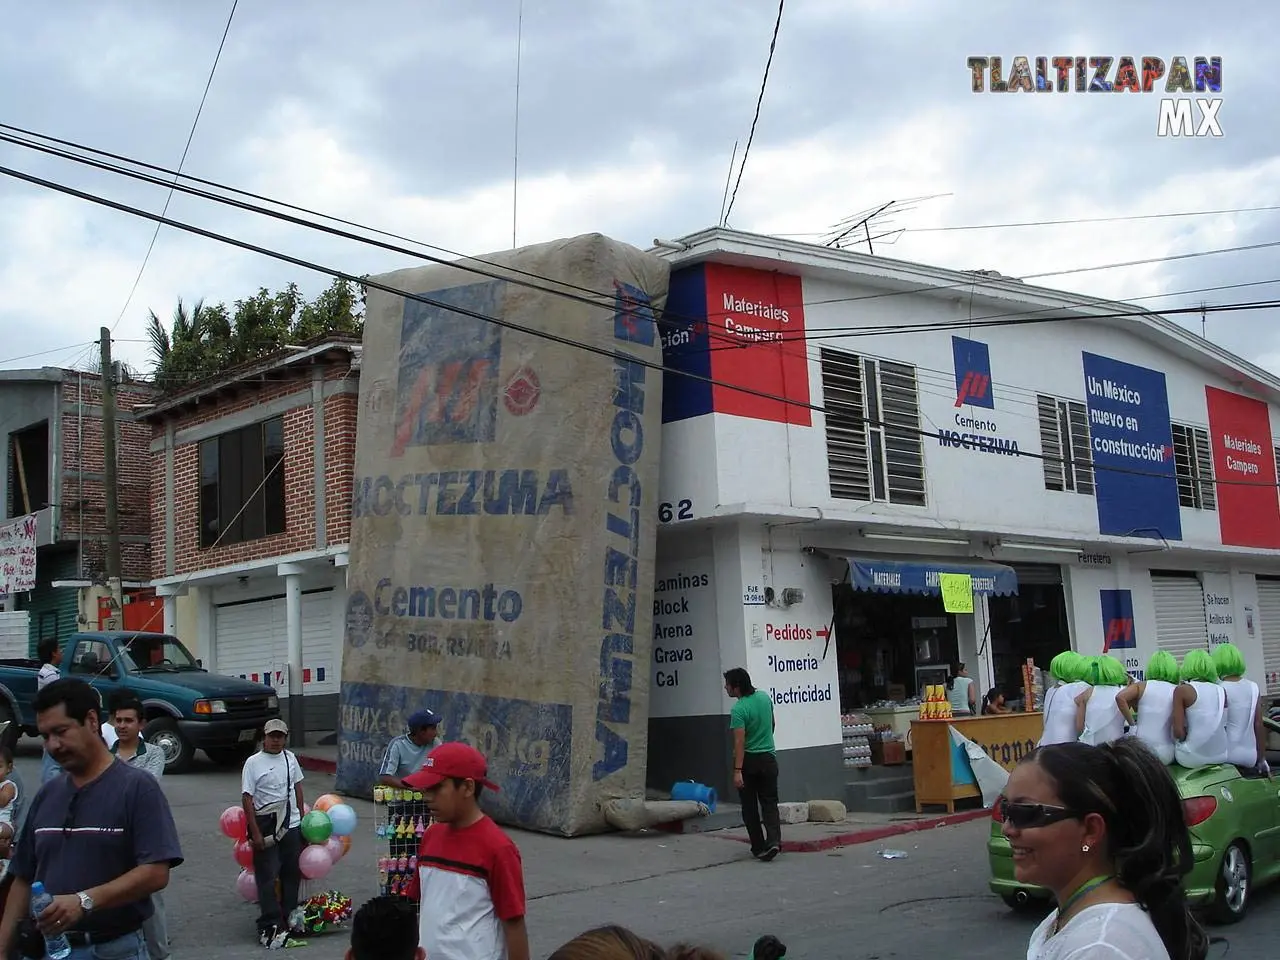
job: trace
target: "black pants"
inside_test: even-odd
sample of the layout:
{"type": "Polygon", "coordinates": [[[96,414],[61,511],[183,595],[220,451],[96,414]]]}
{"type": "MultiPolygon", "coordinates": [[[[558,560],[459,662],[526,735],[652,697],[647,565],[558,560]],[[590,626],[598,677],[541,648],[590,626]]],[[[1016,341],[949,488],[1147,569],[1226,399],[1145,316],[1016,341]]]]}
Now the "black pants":
{"type": "Polygon", "coordinates": [[[742,772],[743,786],[739,792],[744,823],[749,835],[752,853],[760,854],[772,846],[781,844],[778,804],[778,784],[779,770],[776,757],[773,753],[745,753],[742,772]]]}
{"type": "Polygon", "coordinates": [[[302,878],[299,866],[299,860],[303,845],[300,828],[295,827],[287,831],[283,838],[274,845],[263,851],[254,850],[254,869],[260,912],[258,927],[260,932],[273,927],[283,927],[287,925],[289,915],[297,908],[302,878]],[[280,882],[283,902],[277,899],[275,885],[278,878],[280,882]]]}

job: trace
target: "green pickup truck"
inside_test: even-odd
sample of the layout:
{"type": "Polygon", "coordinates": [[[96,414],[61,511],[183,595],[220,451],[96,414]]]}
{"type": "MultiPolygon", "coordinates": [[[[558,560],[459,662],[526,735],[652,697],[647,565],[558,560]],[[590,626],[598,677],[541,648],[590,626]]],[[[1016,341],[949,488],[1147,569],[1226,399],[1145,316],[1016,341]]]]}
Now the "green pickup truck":
{"type": "MultiPolygon", "coordinates": [[[[117,691],[126,690],[140,698],[145,712],[144,739],[162,749],[166,759],[165,773],[181,773],[190,770],[196,749],[203,749],[214,763],[231,764],[241,762],[254,748],[265,721],[279,716],[279,700],[273,688],[241,679],[208,673],[176,637],[155,633],[117,632],[80,632],[67,639],[62,648],[61,675],[84,679],[95,687],[106,704],[117,691]]],[[[0,722],[14,721],[3,733],[4,742],[12,746],[22,733],[38,736],[34,706],[40,662],[27,659],[0,659],[0,722]]]]}

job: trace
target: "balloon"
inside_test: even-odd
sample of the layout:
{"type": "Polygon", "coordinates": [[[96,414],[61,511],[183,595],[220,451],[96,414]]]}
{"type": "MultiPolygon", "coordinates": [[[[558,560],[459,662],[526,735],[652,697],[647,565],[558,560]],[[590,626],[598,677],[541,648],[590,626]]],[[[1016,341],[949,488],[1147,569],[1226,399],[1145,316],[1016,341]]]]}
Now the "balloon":
{"type": "Polygon", "coordinates": [[[304,803],[302,807],[301,813],[303,817],[313,809],[311,805],[304,803]]]}
{"type": "Polygon", "coordinates": [[[350,851],[352,844],[352,839],[350,835],[345,835],[338,838],[341,840],[343,848],[343,857],[350,851]]]}
{"type": "Polygon", "coordinates": [[[246,902],[253,903],[257,901],[257,892],[255,876],[251,870],[246,869],[241,871],[235,882],[235,886],[236,890],[246,902]]]}
{"type": "Polygon", "coordinates": [[[332,868],[333,862],[325,846],[320,844],[313,844],[303,849],[299,859],[299,870],[305,878],[314,880],[323,878],[332,868]]]}
{"type": "Polygon", "coordinates": [[[342,799],[334,794],[326,794],[317,798],[313,808],[322,812],[327,812],[332,807],[343,803],[342,799]]]}
{"type": "Polygon", "coordinates": [[[254,850],[251,844],[246,840],[236,841],[234,848],[234,857],[237,863],[246,870],[251,870],[253,866],[253,860],[254,850]]]}
{"type": "Polygon", "coordinates": [[[311,844],[324,844],[333,833],[333,825],[328,814],[320,811],[313,810],[301,819],[301,831],[304,839],[311,844]]]}
{"type": "Polygon", "coordinates": [[[342,842],[344,838],[336,836],[331,836],[324,845],[333,863],[335,863],[343,857],[346,851],[342,842]]]}
{"type": "Polygon", "coordinates": [[[357,822],[357,815],[352,807],[344,803],[332,807],[327,811],[327,815],[332,825],[332,833],[338,836],[349,836],[354,832],[357,822]]]}
{"type": "Polygon", "coordinates": [[[247,823],[243,807],[233,806],[225,809],[219,819],[219,827],[222,833],[230,839],[239,841],[247,838],[247,823]]]}

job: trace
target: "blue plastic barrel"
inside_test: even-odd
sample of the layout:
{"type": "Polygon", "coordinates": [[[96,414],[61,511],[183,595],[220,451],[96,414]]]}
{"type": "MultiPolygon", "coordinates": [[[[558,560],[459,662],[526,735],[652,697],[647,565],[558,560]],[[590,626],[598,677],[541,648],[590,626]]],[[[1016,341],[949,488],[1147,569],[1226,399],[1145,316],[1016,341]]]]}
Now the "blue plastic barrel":
{"type": "Polygon", "coordinates": [[[709,786],[691,781],[682,781],[674,784],[671,791],[671,800],[676,801],[693,801],[701,803],[707,806],[712,814],[716,811],[717,795],[715,790],[709,786]]]}

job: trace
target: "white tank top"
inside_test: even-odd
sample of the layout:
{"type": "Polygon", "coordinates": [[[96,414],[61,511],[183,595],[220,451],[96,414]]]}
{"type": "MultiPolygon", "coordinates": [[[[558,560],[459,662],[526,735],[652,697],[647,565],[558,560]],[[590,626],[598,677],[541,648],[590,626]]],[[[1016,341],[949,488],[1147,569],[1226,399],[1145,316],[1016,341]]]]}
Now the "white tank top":
{"type": "Polygon", "coordinates": [[[1176,684],[1160,680],[1148,680],[1136,709],[1137,714],[1134,734],[1167,765],[1175,762],[1175,748],[1171,722],[1176,684]]]}
{"type": "Polygon", "coordinates": [[[1186,714],[1187,736],[1186,740],[1175,745],[1175,758],[1177,763],[1184,767],[1193,768],[1228,762],[1228,744],[1225,723],[1226,694],[1220,684],[1191,680],[1190,685],[1197,693],[1196,702],[1189,707],[1186,714]]]}
{"type": "Polygon", "coordinates": [[[974,681],[968,677],[956,677],[953,682],[953,686],[949,692],[949,698],[952,709],[954,715],[972,715],[969,699],[969,691],[974,681]]]}
{"type": "Polygon", "coordinates": [[[1076,726],[1076,710],[1075,697],[1089,687],[1084,681],[1074,681],[1049,690],[1045,697],[1043,720],[1043,733],[1038,745],[1043,746],[1076,741],[1078,737],[1076,726]]]}
{"type": "Polygon", "coordinates": [[[1098,685],[1093,687],[1086,709],[1085,727],[1080,736],[1080,741],[1094,746],[1098,746],[1120,739],[1124,734],[1124,717],[1120,711],[1115,699],[1122,688],[1114,685],[1098,685]]]}
{"type": "Polygon", "coordinates": [[[1242,679],[1235,681],[1222,681],[1221,685],[1226,693],[1227,702],[1225,726],[1228,744],[1228,761],[1239,766],[1252,768],[1258,764],[1257,745],[1254,729],[1254,722],[1259,694],[1259,687],[1254,681],[1242,679]]]}

